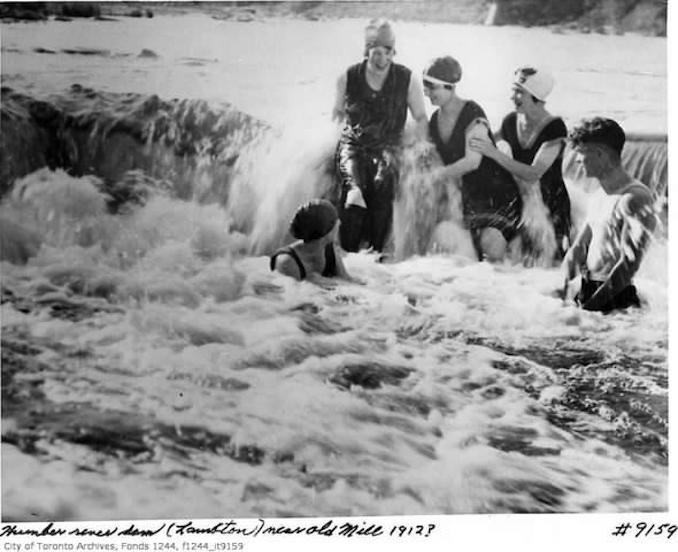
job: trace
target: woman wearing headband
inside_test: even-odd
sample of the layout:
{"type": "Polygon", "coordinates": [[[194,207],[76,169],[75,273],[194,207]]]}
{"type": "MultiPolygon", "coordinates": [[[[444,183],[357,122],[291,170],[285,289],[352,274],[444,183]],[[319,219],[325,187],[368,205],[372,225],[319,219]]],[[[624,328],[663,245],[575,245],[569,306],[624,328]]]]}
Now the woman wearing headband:
{"type": "Polygon", "coordinates": [[[347,273],[340,255],[336,248],[339,229],[339,219],[336,209],[328,200],[313,200],[299,207],[290,224],[290,234],[298,240],[289,246],[279,250],[270,258],[270,269],[292,277],[298,280],[302,280],[316,276],[333,277],[339,277],[352,280],[347,273]]]}
{"type": "Polygon", "coordinates": [[[522,209],[522,200],[516,184],[511,174],[497,163],[468,147],[471,139],[475,138],[494,143],[483,108],[473,101],[460,98],[456,93],[456,83],[461,79],[461,66],[453,57],[445,56],[433,60],[424,72],[423,79],[426,95],[434,106],[438,106],[429,122],[429,133],[445,165],[440,175],[444,180],[461,179],[462,206],[465,225],[470,231],[479,260],[499,261],[505,257],[508,243],[518,235],[522,209]]]}
{"type": "Polygon", "coordinates": [[[546,70],[529,67],[521,67],[515,72],[512,90],[512,100],[516,109],[506,116],[502,122],[501,129],[495,138],[505,140],[511,148],[512,157],[503,153],[487,141],[471,140],[470,148],[492,159],[508,170],[519,180],[529,183],[539,183],[539,188],[552,225],[555,239],[554,259],[561,259],[569,245],[571,224],[570,199],[562,177],[562,160],[567,134],[567,129],[562,119],[552,115],[545,109],[545,101],[554,87],[554,79],[546,70]]]}

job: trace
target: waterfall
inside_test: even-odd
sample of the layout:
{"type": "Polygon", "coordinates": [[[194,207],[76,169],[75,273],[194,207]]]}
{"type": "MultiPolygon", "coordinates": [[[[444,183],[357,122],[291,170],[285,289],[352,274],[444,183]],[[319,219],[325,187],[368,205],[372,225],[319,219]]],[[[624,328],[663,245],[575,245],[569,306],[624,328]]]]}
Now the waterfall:
{"type": "Polygon", "coordinates": [[[134,193],[128,187],[139,179],[129,177],[130,172],[143,173],[144,177],[168,188],[179,198],[226,200],[235,162],[242,148],[269,128],[261,122],[225,104],[216,105],[200,100],[162,100],[154,95],[106,93],[73,85],[67,93],[36,99],[3,87],[1,102],[3,129],[0,152],[4,161],[0,179],[0,194],[5,195],[16,179],[45,166],[64,169],[73,176],[93,174],[102,179],[107,193],[112,196],[113,204],[126,202],[134,193]]]}
{"type": "MultiPolygon", "coordinates": [[[[230,230],[247,234],[250,254],[266,254],[290,239],[286,227],[297,205],[313,197],[335,198],[337,187],[333,169],[333,155],[338,129],[326,121],[307,121],[299,128],[274,129],[226,104],[215,105],[201,100],[162,100],[155,95],[104,93],[75,85],[66,93],[39,100],[2,88],[3,129],[0,152],[3,159],[0,189],[5,196],[17,179],[44,167],[64,170],[72,177],[94,176],[92,183],[107,198],[109,211],[115,212],[143,202],[158,193],[203,204],[218,204],[228,218],[230,230]]],[[[425,143],[404,150],[399,193],[394,206],[393,250],[397,259],[437,252],[474,257],[470,239],[463,226],[458,185],[431,181],[431,170],[441,164],[431,144],[425,143]]],[[[622,157],[626,170],[649,186],[660,198],[668,195],[667,140],[665,136],[629,135],[622,157]]],[[[525,208],[524,223],[540,241],[549,241],[543,231],[546,225],[542,202],[523,194],[525,208]]],[[[570,183],[584,178],[572,149],[566,150],[562,170],[570,183]]],[[[21,195],[21,189],[14,189],[13,196],[21,195]]],[[[16,258],[25,256],[22,249],[16,258]]]]}
{"type": "MultiPolygon", "coordinates": [[[[626,171],[649,187],[659,197],[665,197],[668,193],[668,156],[667,137],[663,135],[637,134],[629,134],[624,148],[622,152],[622,164],[626,171]]],[[[563,161],[563,174],[567,179],[575,181],[583,178],[583,168],[576,162],[576,155],[569,147],[565,153],[563,161]]]]}
{"type": "MultiPolygon", "coordinates": [[[[39,100],[6,88],[2,89],[2,111],[3,129],[0,151],[3,160],[0,187],[4,201],[22,201],[27,182],[46,179],[71,183],[69,177],[87,177],[87,184],[105,196],[110,212],[126,212],[157,194],[201,204],[218,204],[228,219],[228,230],[248,234],[249,253],[265,254],[289,240],[287,224],[299,204],[315,197],[332,195],[334,191],[333,153],[338,137],[337,126],[328,121],[306,121],[298,128],[275,129],[227,104],[213,104],[200,100],[162,100],[155,95],[119,94],[96,91],[74,85],[68,92],[39,100]],[[23,177],[42,170],[47,172],[25,181],[23,177]]],[[[16,221],[2,219],[2,224],[23,248],[11,247],[9,241],[2,246],[18,260],[25,259],[32,250],[26,229],[16,221]]],[[[1,215],[8,216],[7,207],[1,215]]]]}

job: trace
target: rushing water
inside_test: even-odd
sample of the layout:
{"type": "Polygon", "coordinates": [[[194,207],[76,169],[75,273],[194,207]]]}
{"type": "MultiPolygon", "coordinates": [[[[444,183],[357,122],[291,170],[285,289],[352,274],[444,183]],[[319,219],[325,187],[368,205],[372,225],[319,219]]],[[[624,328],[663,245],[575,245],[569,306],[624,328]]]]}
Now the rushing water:
{"type": "MultiPolygon", "coordinates": [[[[280,241],[288,215],[303,198],[325,191],[330,184],[325,162],[337,132],[326,120],[335,76],[360,54],[361,21],[324,22],[276,21],[244,24],[187,15],[146,20],[2,25],[3,84],[39,97],[62,92],[76,82],[99,91],[156,94],[164,99],[226,101],[278,127],[247,143],[230,171],[227,197],[201,192],[219,190],[218,173],[201,171],[187,194],[167,176],[171,193],[151,193],[145,204],[111,213],[97,178],[46,169],[23,177],[0,205],[4,238],[35,256],[25,265],[2,262],[2,336],[3,386],[2,507],[4,519],[116,519],[123,518],[531,512],[645,511],[666,509],[668,491],[667,248],[663,229],[651,247],[636,279],[645,307],[607,316],[581,311],[556,296],[561,280],[557,269],[476,263],[468,256],[468,237],[450,220],[417,231],[423,209],[435,204],[412,176],[397,205],[396,247],[403,261],[381,265],[366,253],[347,255],[347,269],[366,284],[295,282],[269,271],[265,254],[280,241]],[[436,245],[421,257],[411,237],[434,235],[436,245]],[[136,57],[146,47],[159,57],[136,57]]],[[[526,59],[549,62],[559,80],[551,107],[570,121],[596,112],[614,115],[636,133],[665,132],[666,41],[652,38],[558,35],[545,31],[404,23],[398,26],[399,58],[415,68],[442,51],[458,54],[465,69],[462,93],[480,101],[495,122],[507,109],[509,69],[526,59]]],[[[578,221],[586,211],[588,187],[574,176],[568,183],[578,221]]],[[[113,147],[90,161],[102,171],[125,161],[113,147]]],[[[155,179],[137,173],[134,178],[155,187],[155,179]]],[[[210,161],[198,151],[196,165],[210,161]]],[[[91,110],[82,99],[74,108],[91,110]]]]}

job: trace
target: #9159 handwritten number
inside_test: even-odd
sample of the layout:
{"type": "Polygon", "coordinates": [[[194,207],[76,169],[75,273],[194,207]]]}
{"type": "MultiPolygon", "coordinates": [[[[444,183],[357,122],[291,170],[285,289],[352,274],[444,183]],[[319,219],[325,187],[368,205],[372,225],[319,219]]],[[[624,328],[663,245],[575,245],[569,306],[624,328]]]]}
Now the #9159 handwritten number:
{"type": "Polygon", "coordinates": [[[636,538],[644,536],[656,535],[658,536],[666,532],[666,538],[670,539],[678,528],[678,526],[669,523],[657,524],[650,524],[643,522],[636,523],[636,538]]]}

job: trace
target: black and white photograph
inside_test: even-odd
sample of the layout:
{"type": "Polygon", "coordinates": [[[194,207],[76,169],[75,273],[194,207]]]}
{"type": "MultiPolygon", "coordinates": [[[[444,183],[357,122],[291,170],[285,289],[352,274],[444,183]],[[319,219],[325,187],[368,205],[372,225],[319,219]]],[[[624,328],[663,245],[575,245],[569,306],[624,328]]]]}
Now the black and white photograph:
{"type": "Polygon", "coordinates": [[[668,65],[667,0],[439,0],[284,2],[0,2],[1,81],[0,174],[2,413],[1,517],[3,523],[184,519],[248,519],[495,514],[623,514],[669,512],[669,346],[668,65]]]}

